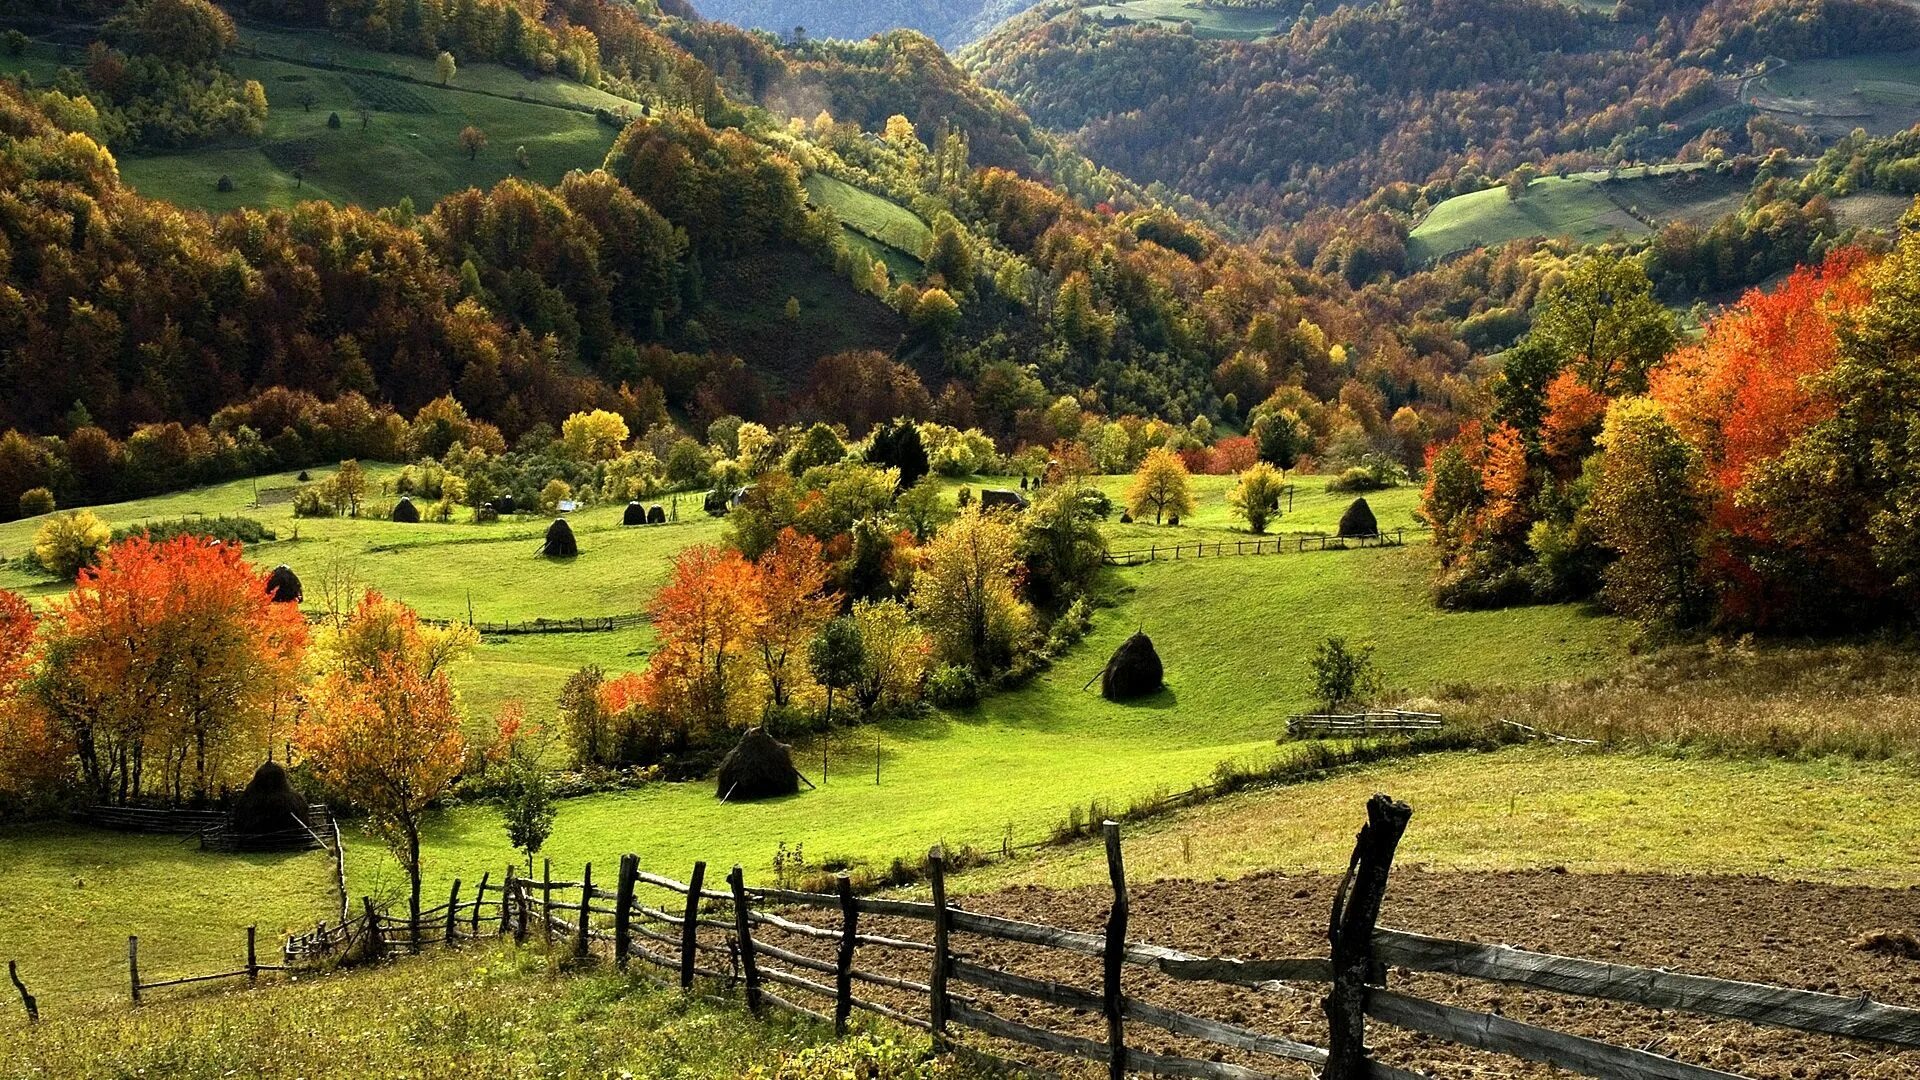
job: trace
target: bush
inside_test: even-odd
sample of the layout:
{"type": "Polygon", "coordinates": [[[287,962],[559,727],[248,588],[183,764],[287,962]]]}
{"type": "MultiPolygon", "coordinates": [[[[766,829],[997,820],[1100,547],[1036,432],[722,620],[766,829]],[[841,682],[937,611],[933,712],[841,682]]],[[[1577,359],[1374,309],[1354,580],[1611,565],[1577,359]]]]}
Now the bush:
{"type": "Polygon", "coordinates": [[[1396,461],[1382,455],[1370,454],[1365,456],[1360,464],[1348,468],[1326,484],[1326,491],[1336,493],[1354,493],[1379,490],[1400,486],[1408,481],[1407,470],[1396,461]]]}
{"type": "Polygon", "coordinates": [[[54,496],[50,490],[44,487],[36,487],[23,492],[19,499],[18,508],[20,517],[34,517],[52,513],[56,507],[54,496]]]}
{"type": "Polygon", "coordinates": [[[1095,516],[1103,520],[1107,519],[1111,515],[1113,508],[1113,502],[1110,496],[1101,489],[1089,487],[1083,490],[1079,496],[1086,509],[1095,516]]]}
{"type": "Polygon", "coordinates": [[[973,671],[966,667],[948,664],[943,665],[930,676],[927,688],[928,698],[937,706],[944,708],[968,708],[978,704],[981,697],[981,686],[973,671]]]}
{"type": "Polygon", "coordinates": [[[1433,597],[1437,606],[1451,610],[1489,610],[1529,603],[1535,600],[1533,587],[1526,570],[1489,555],[1476,554],[1463,561],[1442,575],[1433,586],[1433,597]]]}
{"type": "Polygon", "coordinates": [[[79,510],[51,517],[37,532],[34,548],[35,557],[43,569],[63,579],[72,580],[85,568],[94,565],[112,541],[112,531],[104,521],[89,511],[79,510]]]}
{"type": "Polygon", "coordinates": [[[297,491],[293,500],[293,516],[312,518],[332,516],[332,512],[322,492],[315,486],[304,486],[297,491]]]}
{"type": "Polygon", "coordinates": [[[1361,703],[1379,690],[1379,678],[1372,660],[1374,646],[1370,643],[1349,646],[1344,638],[1329,636],[1319,645],[1310,661],[1315,696],[1329,713],[1349,703],[1361,703]]]}
{"type": "Polygon", "coordinates": [[[112,536],[115,542],[137,535],[144,536],[154,543],[161,543],[185,535],[232,544],[250,545],[277,539],[277,534],[256,520],[238,515],[223,515],[215,517],[194,517],[152,522],[115,529],[112,536]]]}

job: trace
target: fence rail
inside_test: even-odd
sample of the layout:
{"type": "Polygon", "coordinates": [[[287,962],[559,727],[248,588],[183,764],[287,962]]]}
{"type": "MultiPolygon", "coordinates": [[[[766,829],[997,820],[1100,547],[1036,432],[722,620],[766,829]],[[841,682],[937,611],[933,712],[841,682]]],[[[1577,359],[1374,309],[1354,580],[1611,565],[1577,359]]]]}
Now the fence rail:
{"type": "MultiPolygon", "coordinates": [[[[580,957],[602,950],[624,969],[634,965],[688,991],[703,977],[740,991],[749,1009],[786,1008],[845,1030],[855,1010],[931,1032],[938,1044],[980,1051],[961,1035],[1106,1063],[1112,1078],[1130,1072],[1220,1080],[1262,1080],[1274,1063],[1307,1063],[1328,1080],[1412,1080],[1415,1074],[1375,1060],[1366,1036],[1369,1021],[1601,1078],[1729,1078],[1733,1074],[1388,988],[1391,972],[1420,972],[1920,1049],[1920,1009],[1795,989],[1692,975],[1418,934],[1377,925],[1395,851],[1413,811],[1383,795],[1371,798],[1350,866],[1334,900],[1326,955],[1254,959],[1204,956],[1128,938],[1127,882],[1118,824],[1102,823],[1113,899],[1103,931],[1075,930],[966,910],[947,900],[944,851],[929,853],[930,902],[855,896],[844,874],[833,893],[747,886],[742,868],[733,866],[721,890],[706,887],[706,864],[696,862],[687,881],[640,870],[638,856],[623,855],[609,890],[588,864],[576,880],[554,880],[549,862],[537,879],[510,867],[498,883],[487,873],[469,894],[456,879],[445,900],[412,918],[363,901],[360,915],[286,939],[285,966],[300,967],[331,957],[420,949],[485,936],[531,937],[580,957]],[[1129,969],[1145,969],[1177,983],[1205,982],[1260,993],[1303,983],[1323,988],[1324,1046],[1158,1003],[1129,969]],[[1022,973],[1003,956],[975,955],[973,938],[1000,943],[998,953],[1025,955],[1017,946],[1099,962],[1097,986],[1022,973]],[[1023,1006],[1012,1020],[1008,1006],[1024,1002],[1077,1014],[1070,1031],[1043,1025],[1023,1006]],[[1129,1041],[1149,1028],[1182,1052],[1144,1052],[1129,1041]]],[[[243,971],[141,983],[134,939],[128,958],[136,1002],[141,990],[268,971],[250,953],[243,971]]]]}
{"type": "Polygon", "coordinates": [[[1134,566],[1159,561],[1282,554],[1290,550],[1298,554],[1310,550],[1343,550],[1349,548],[1404,546],[1404,528],[1398,528],[1392,531],[1345,537],[1321,534],[1263,539],[1205,542],[1167,546],[1152,545],[1148,548],[1106,553],[1104,558],[1107,565],[1134,566]]]}
{"type": "Polygon", "coordinates": [[[1287,732],[1290,737],[1333,735],[1362,735],[1387,732],[1412,732],[1440,730],[1444,721],[1442,714],[1389,709],[1385,710],[1367,710],[1352,714],[1302,714],[1290,716],[1287,721],[1287,732]]]}
{"type": "Polygon", "coordinates": [[[539,616],[518,621],[509,620],[493,622],[452,619],[422,619],[423,623],[439,627],[458,626],[470,626],[482,635],[499,636],[569,633],[590,633],[609,632],[640,627],[649,624],[648,616],[642,612],[606,616],[547,617],[539,616]]]}

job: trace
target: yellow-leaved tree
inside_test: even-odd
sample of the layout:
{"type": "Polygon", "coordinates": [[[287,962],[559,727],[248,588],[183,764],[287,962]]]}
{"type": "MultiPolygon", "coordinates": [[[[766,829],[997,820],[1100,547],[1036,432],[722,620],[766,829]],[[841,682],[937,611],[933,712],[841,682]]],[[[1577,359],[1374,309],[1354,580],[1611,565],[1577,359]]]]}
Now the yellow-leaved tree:
{"type": "Polygon", "coordinates": [[[1023,568],[1018,527],[1003,513],[984,513],[974,505],[938,532],[923,552],[922,566],[916,574],[912,598],[916,615],[932,636],[937,653],[944,662],[965,666],[983,674],[1007,665],[1021,640],[1032,631],[1032,609],[1020,598],[1018,588],[1023,568]]]}
{"type": "Polygon", "coordinates": [[[1163,447],[1148,452],[1130,486],[1127,499],[1130,513],[1137,520],[1152,511],[1156,525],[1168,518],[1177,518],[1191,514],[1194,508],[1187,468],[1177,455],[1163,447]]]}

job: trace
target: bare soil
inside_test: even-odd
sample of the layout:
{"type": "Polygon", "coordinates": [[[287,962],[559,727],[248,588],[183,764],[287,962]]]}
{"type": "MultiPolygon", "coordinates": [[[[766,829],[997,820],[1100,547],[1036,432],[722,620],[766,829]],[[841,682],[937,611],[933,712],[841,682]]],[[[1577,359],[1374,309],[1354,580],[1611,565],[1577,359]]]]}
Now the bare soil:
{"type": "MultiPolygon", "coordinates": [[[[1884,889],[1778,881],[1763,878],[1569,874],[1559,872],[1443,873],[1396,869],[1381,923],[1401,929],[1609,961],[1920,1006],[1920,963],[1897,948],[1857,949],[1856,943],[1875,930],[1920,930],[1920,889],[1884,889]]],[[[1897,1053],[1876,1045],[1393,969],[1387,982],[1395,989],[1755,1078],[1880,1080],[1920,1076],[1920,1051],[1897,1053]]],[[[1326,927],[1337,877],[1275,874],[1218,882],[1164,881],[1132,889],[1130,938],[1204,955],[1261,958],[1326,954],[1326,927]]],[[[1149,968],[1127,967],[1127,993],[1137,999],[1323,1046],[1322,985],[1255,991],[1169,980],[1149,968]]],[[[1565,1076],[1547,1067],[1460,1047],[1374,1024],[1369,1035],[1377,1060],[1439,1078],[1565,1076]]],[[[1105,890],[1026,887],[965,900],[971,910],[1088,931],[1102,930],[1111,895],[1105,890]]],[[[952,947],[978,962],[1095,991],[1102,983],[1097,959],[956,933],[952,947]]],[[[977,1006],[1029,1024],[1104,1041],[1102,1018],[986,993],[955,982],[952,991],[977,996],[977,1006]]],[[[1139,1050],[1233,1061],[1283,1076],[1311,1076],[1304,1065],[1208,1047],[1131,1022],[1128,1043],[1139,1050]]],[[[924,981],[926,956],[861,948],[856,965],[924,981]]],[[[926,940],[926,924],[863,918],[861,930],[926,940]]],[[[1040,1065],[1034,1052],[963,1033],[964,1043],[1040,1065]]],[[[856,987],[856,993],[925,1015],[926,1003],[873,987],[856,987]]],[[[1105,1072],[1098,1064],[1056,1059],[1043,1063],[1066,1076],[1105,1072]]],[[[830,960],[831,945],[785,939],[777,944],[830,960]]],[[[825,926],[836,922],[829,912],[808,912],[808,921],[825,926]]],[[[822,1008],[804,993],[770,986],[783,995],[822,1008]]]]}

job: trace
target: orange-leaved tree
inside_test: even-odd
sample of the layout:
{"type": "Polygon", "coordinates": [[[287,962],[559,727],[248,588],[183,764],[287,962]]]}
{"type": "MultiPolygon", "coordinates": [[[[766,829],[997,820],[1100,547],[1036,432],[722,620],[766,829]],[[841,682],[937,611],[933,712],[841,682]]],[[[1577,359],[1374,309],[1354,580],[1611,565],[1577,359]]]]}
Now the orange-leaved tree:
{"type": "Polygon", "coordinates": [[[431,804],[444,796],[461,773],[467,748],[459,709],[446,667],[473,645],[471,629],[438,630],[423,626],[412,609],[369,590],[345,625],[326,639],[325,671],[313,693],[297,741],[311,768],[331,788],[367,812],[370,827],[382,838],[408,874],[413,944],[417,949],[422,875],[419,829],[431,804]]]}
{"type": "Polygon", "coordinates": [[[828,589],[828,570],[819,541],[789,528],[782,530],[773,546],[757,563],[761,617],[752,623],[749,634],[752,645],[759,654],[772,709],[782,709],[788,704],[797,682],[807,678],[806,649],[838,608],[838,597],[828,589]]]}
{"type": "Polygon", "coordinates": [[[32,695],[25,691],[35,660],[35,622],[28,602],[13,592],[0,591],[0,795],[23,800],[53,787],[70,774],[69,761],[71,750],[32,695]]]}
{"type": "Polygon", "coordinates": [[[97,798],[123,802],[149,792],[175,800],[210,797],[219,782],[241,779],[234,770],[271,751],[277,723],[289,720],[305,657],[308,630],[295,606],[270,602],[265,576],[243,561],[239,547],[188,535],[155,544],[141,535],[108,548],[99,565],[82,571],[75,589],[48,613],[39,700],[53,722],[75,746],[82,778],[97,798]]]}
{"type": "Polygon", "coordinates": [[[655,713],[676,725],[683,734],[707,735],[731,727],[759,714],[752,639],[764,614],[757,567],[736,552],[702,544],[688,549],[678,557],[669,581],[656,596],[650,611],[659,645],[646,672],[646,701],[655,713]]]}

